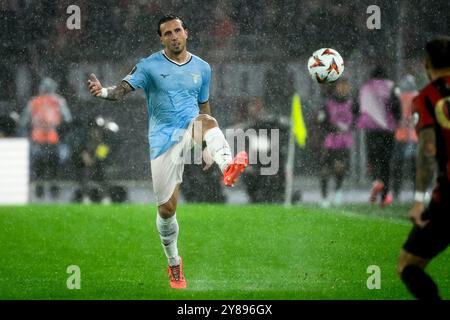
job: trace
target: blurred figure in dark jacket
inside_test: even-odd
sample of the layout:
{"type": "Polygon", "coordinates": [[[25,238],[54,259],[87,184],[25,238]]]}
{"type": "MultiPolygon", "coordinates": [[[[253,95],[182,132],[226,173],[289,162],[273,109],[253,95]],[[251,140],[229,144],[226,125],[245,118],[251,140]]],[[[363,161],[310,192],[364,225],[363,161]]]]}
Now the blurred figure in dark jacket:
{"type": "Polygon", "coordinates": [[[393,81],[389,80],[386,72],[383,67],[377,66],[372,73],[370,79],[364,83],[359,92],[359,118],[357,124],[358,127],[365,130],[367,158],[369,172],[373,181],[372,189],[370,195],[370,202],[374,204],[380,195],[380,206],[383,207],[391,204],[393,200],[392,193],[389,193],[390,175],[390,164],[394,146],[394,134],[401,115],[400,103],[398,98],[399,94],[399,90],[395,86],[393,81]]]}
{"type": "Polygon", "coordinates": [[[16,133],[16,129],[17,125],[15,120],[14,119],[14,118],[9,115],[0,115],[0,138],[13,137],[14,137],[16,133]]]}
{"type": "Polygon", "coordinates": [[[403,181],[408,178],[414,181],[415,179],[415,161],[418,138],[415,129],[412,113],[412,101],[418,93],[414,76],[410,75],[406,75],[399,83],[399,87],[401,91],[400,97],[401,113],[401,118],[397,129],[395,133],[395,139],[396,141],[394,149],[392,165],[392,185],[394,200],[399,202],[403,181]],[[408,174],[404,174],[406,170],[408,174]]]}
{"type": "Polygon", "coordinates": [[[118,144],[116,134],[119,129],[118,125],[114,122],[105,120],[103,117],[99,116],[85,123],[79,120],[74,121],[71,136],[72,162],[77,172],[75,176],[78,180],[80,184],[80,189],[75,192],[74,201],[86,203],[95,202],[101,202],[108,205],[112,200],[111,195],[112,186],[110,184],[107,169],[112,165],[111,156],[118,144]]]}
{"type": "MultiPolygon", "coordinates": [[[[278,116],[270,116],[265,113],[263,101],[258,97],[251,97],[243,104],[244,115],[242,115],[247,121],[234,126],[243,130],[248,140],[246,144],[246,148],[251,160],[253,155],[257,155],[257,159],[256,163],[252,163],[243,174],[242,181],[244,183],[250,202],[255,203],[265,202],[274,203],[284,203],[286,178],[285,173],[285,167],[287,159],[287,153],[289,138],[289,119],[278,116]],[[269,167],[274,167],[274,160],[278,161],[276,172],[265,173],[269,167]],[[260,155],[266,155],[270,156],[271,164],[263,163],[260,155]],[[273,153],[278,150],[278,154],[273,153]]],[[[297,191],[294,194],[294,201],[298,201],[299,195],[297,191]]]]}

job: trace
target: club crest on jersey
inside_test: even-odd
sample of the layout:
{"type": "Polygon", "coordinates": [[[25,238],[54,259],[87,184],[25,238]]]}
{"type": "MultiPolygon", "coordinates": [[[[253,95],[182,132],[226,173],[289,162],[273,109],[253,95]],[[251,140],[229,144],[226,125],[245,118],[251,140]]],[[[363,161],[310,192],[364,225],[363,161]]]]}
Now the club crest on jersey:
{"type": "Polygon", "coordinates": [[[194,83],[197,84],[200,78],[200,75],[199,74],[191,73],[190,74],[192,77],[194,83]]]}

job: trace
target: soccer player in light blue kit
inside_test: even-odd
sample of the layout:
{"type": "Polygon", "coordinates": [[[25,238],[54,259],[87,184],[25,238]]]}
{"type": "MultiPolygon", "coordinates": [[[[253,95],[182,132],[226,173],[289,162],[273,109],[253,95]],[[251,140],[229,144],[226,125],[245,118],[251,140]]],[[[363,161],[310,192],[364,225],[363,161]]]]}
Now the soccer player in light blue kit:
{"type": "Polygon", "coordinates": [[[158,22],[158,34],[164,49],[141,60],[117,86],[105,88],[92,73],[88,83],[91,95],[109,100],[118,100],[128,93],[137,89],[144,89],[147,98],[149,122],[149,141],[153,189],[157,199],[158,211],[156,224],[169,265],[168,270],[171,288],[186,288],[186,281],[182,272],[182,260],[178,254],[177,243],[179,228],[176,218],[176,210],[179,186],[182,181],[184,162],[183,155],[191,149],[195,143],[201,145],[206,142],[204,153],[208,154],[218,165],[224,174],[224,184],[232,187],[248,163],[248,157],[245,151],[239,152],[233,160],[230,148],[216,120],[212,116],[208,100],[211,75],[211,69],[208,63],[187,51],[186,45],[188,36],[186,25],[180,17],[173,15],[166,15],[158,22]]]}

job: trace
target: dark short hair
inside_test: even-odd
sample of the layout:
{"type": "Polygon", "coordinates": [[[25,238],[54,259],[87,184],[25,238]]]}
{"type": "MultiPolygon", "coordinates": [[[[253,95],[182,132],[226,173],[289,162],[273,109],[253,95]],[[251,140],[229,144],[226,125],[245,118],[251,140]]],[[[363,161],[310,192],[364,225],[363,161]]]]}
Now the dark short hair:
{"type": "Polygon", "coordinates": [[[388,78],[387,72],[385,67],[381,65],[377,65],[372,71],[371,73],[371,77],[377,79],[384,79],[388,78]]]}
{"type": "Polygon", "coordinates": [[[172,14],[169,14],[165,15],[160,19],[158,23],[158,27],[157,32],[160,37],[162,35],[161,32],[160,26],[164,23],[168,21],[175,20],[180,20],[182,24],[183,29],[187,29],[187,27],[185,23],[181,17],[177,15],[172,14]]]}
{"type": "Polygon", "coordinates": [[[428,58],[433,68],[439,69],[450,68],[450,36],[438,36],[426,44],[425,49],[428,58]]]}

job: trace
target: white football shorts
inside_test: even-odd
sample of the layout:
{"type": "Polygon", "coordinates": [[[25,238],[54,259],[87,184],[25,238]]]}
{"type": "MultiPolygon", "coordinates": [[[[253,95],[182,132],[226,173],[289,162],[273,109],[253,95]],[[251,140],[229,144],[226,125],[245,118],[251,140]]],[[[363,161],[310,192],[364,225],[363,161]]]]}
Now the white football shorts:
{"type": "Polygon", "coordinates": [[[176,144],[155,159],[151,161],[151,167],[153,190],[155,194],[157,205],[161,205],[167,202],[171,197],[177,185],[181,183],[184,170],[186,155],[189,154],[194,145],[194,140],[192,136],[192,130],[195,118],[189,125],[183,135],[181,141],[176,144]]]}

